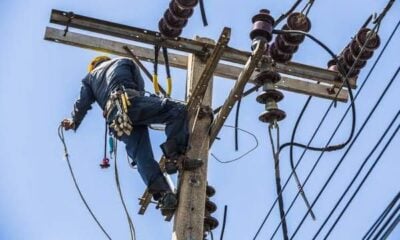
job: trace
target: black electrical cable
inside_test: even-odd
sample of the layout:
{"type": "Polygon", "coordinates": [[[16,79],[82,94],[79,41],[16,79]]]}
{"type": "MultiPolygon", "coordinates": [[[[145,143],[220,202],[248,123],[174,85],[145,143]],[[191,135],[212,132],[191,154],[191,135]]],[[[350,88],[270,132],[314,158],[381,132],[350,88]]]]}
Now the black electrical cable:
{"type": "Polygon", "coordinates": [[[280,174],[280,165],[278,153],[280,144],[280,135],[279,126],[276,122],[269,125],[268,130],[271,145],[273,156],[275,173],[275,177],[276,189],[278,197],[279,213],[280,213],[282,229],[283,237],[284,240],[288,240],[288,230],[285,216],[286,216],[284,208],[284,204],[282,195],[280,194],[282,191],[281,179],[280,174]],[[275,148],[274,140],[272,134],[272,129],[275,128],[277,133],[276,136],[276,141],[277,143],[275,148]]]}
{"type": "Polygon", "coordinates": [[[238,138],[238,131],[239,121],[240,109],[241,103],[241,99],[239,99],[237,103],[236,109],[235,120],[235,151],[238,151],[239,147],[238,138]]]}
{"type": "MultiPolygon", "coordinates": [[[[348,201],[345,206],[342,210],[329,230],[323,239],[327,239],[328,237],[332,232],[335,227],[352,202],[359,191],[362,187],[369,176],[374,169],[376,165],[380,160],[383,154],[393,139],[397,134],[400,128],[400,124],[398,124],[398,125],[394,133],[393,133],[388,141],[373,164],[371,166],[366,174],[351,197],[348,201]]],[[[400,111],[399,111],[396,117],[400,114],[400,111]]]]}
{"type": "Polygon", "coordinates": [[[163,54],[166,70],[166,72],[167,78],[171,78],[170,67],[168,53],[168,49],[166,47],[162,47],[163,54]]]}
{"type": "Polygon", "coordinates": [[[379,231],[372,240],[383,239],[385,238],[382,237],[379,238],[379,237],[390,223],[398,212],[399,212],[400,208],[400,205],[398,205],[392,213],[385,222],[379,231]]]}
{"type": "MultiPolygon", "coordinates": [[[[388,84],[375,105],[368,115],[352,141],[344,154],[340,160],[335,167],[333,171],[330,175],[315,199],[311,205],[311,207],[313,207],[320,197],[329,183],[333,176],[336,172],[352,147],[360,135],[363,131],[366,125],[377,108],[380,104],[384,96],[397,76],[400,70],[400,67],[399,67],[393,77],[388,84]]],[[[297,233],[300,228],[304,222],[309,212],[310,211],[307,211],[300,223],[297,227],[291,238],[292,239],[297,233]]]]}
{"type": "Polygon", "coordinates": [[[397,226],[400,222],[400,213],[393,222],[386,231],[380,239],[385,240],[386,240],[397,226]]]}
{"type": "Polygon", "coordinates": [[[130,230],[130,235],[132,240],[136,239],[136,231],[131,217],[127,209],[126,205],[122,192],[120,184],[119,177],[117,162],[118,162],[117,157],[117,144],[115,140],[114,142],[114,158],[115,162],[114,167],[115,180],[121,203],[123,206],[128,222],[130,230]]]}
{"type": "Polygon", "coordinates": [[[224,209],[223,221],[222,228],[220,238],[220,240],[223,240],[224,233],[226,224],[227,214],[228,206],[226,205],[225,204],[224,209]]]}
{"type": "Polygon", "coordinates": [[[107,238],[111,240],[111,238],[109,234],[108,234],[91,209],[88,204],[80,189],[76,178],[71,165],[68,152],[67,147],[64,136],[64,131],[62,126],[60,125],[58,129],[58,134],[59,138],[63,145],[64,149],[65,158],[67,162],[71,176],[73,180],[75,187],[77,190],[82,201],[89,212],[93,219],[104,234],[107,238]]]}
{"type": "Polygon", "coordinates": [[[392,200],[381,214],[369,229],[365,235],[363,236],[362,240],[370,239],[374,234],[383,221],[386,217],[390,211],[400,198],[400,192],[398,192],[394,198],[392,200]]]}
{"type": "Polygon", "coordinates": [[[275,22],[274,26],[276,26],[282,21],[290,15],[298,6],[303,0],[297,0],[292,6],[286,13],[281,15],[275,22]]]}
{"type": "MultiPolygon", "coordinates": [[[[248,134],[253,137],[256,143],[256,145],[251,149],[245,153],[238,157],[230,160],[223,161],[221,160],[216,156],[212,153],[211,152],[211,156],[215,158],[219,163],[225,164],[235,162],[241,159],[252,152],[253,151],[258,147],[259,143],[259,142],[256,136],[252,133],[243,129],[239,128],[237,128],[239,130],[248,134]]],[[[236,128],[236,127],[228,125],[224,125],[224,127],[235,128],[236,128]]]]}
{"type": "Polygon", "coordinates": [[[203,22],[203,26],[208,26],[208,23],[205,9],[204,0],[199,0],[199,4],[201,13],[202,20],[203,22]]]}
{"type": "Polygon", "coordinates": [[[393,125],[397,119],[400,113],[400,110],[388,126],[384,132],[381,137],[365,159],[352,179],[345,190],[342,194],[337,202],[328,215],[325,219],[323,223],[315,234],[313,238],[314,240],[320,234],[322,230],[325,226],[336,210],[355,182],[370,159],[384,139],[393,125]]]}
{"type": "Polygon", "coordinates": [[[160,46],[156,45],[154,47],[154,60],[153,71],[154,75],[158,75],[158,60],[159,56],[160,46]]]}

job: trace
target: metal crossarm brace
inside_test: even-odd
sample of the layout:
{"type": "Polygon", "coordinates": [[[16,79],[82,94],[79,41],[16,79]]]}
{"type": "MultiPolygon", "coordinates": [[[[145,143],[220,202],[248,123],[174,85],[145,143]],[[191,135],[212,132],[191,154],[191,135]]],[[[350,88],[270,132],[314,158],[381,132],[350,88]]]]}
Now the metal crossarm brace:
{"type": "Polygon", "coordinates": [[[224,103],[212,126],[210,136],[210,146],[211,146],[227,118],[232,109],[234,105],[241,97],[245,86],[255,69],[258,63],[261,59],[265,51],[265,45],[266,45],[265,41],[259,41],[254,51],[252,56],[250,56],[243,70],[239,76],[235,84],[228,97],[224,103]]]}
{"type": "Polygon", "coordinates": [[[209,81],[213,76],[214,72],[223,53],[230,39],[231,30],[228,28],[224,28],[216,45],[211,55],[208,59],[204,70],[195,88],[191,94],[190,92],[190,98],[187,105],[187,109],[189,113],[196,112],[203,99],[207,89],[209,81]]]}
{"type": "MultiPolygon", "coordinates": [[[[209,50],[215,47],[213,44],[204,43],[197,41],[181,37],[174,39],[163,39],[159,32],[129,26],[88,17],[83,16],[59,10],[52,10],[50,22],[53,23],[107,35],[149,44],[162,46],[173,49],[189,53],[192,53],[198,56],[205,56],[209,50]]],[[[316,81],[329,83],[338,82],[339,77],[338,73],[331,71],[311,66],[293,62],[283,64],[278,63],[276,66],[278,72],[289,75],[316,81]]],[[[231,62],[244,65],[251,54],[250,52],[243,51],[229,47],[226,47],[221,59],[231,62]]],[[[350,83],[351,87],[355,88],[355,83],[354,79],[350,79],[350,83]]]]}
{"type": "MultiPolygon", "coordinates": [[[[231,30],[228,28],[224,28],[217,43],[215,48],[210,56],[207,60],[206,66],[197,85],[192,94],[187,105],[188,113],[189,116],[195,114],[199,105],[200,105],[205,94],[210,80],[221,56],[230,39],[230,34],[231,30]]],[[[142,196],[139,200],[140,208],[138,213],[143,215],[151,201],[152,195],[146,190],[142,196]]],[[[168,216],[164,219],[167,221],[171,220],[172,216],[168,216]]],[[[162,165],[165,159],[164,156],[160,161],[160,165],[162,165]]]]}
{"type": "MultiPolygon", "coordinates": [[[[149,48],[138,46],[97,37],[90,36],[83,34],[69,31],[66,36],[63,36],[65,31],[49,27],[46,28],[45,39],[47,40],[87,49],[105,52],[120,56],[131,57],[123,46],[126,46],[134,52],[137,57],[141,60],[150,62],[154,61],[154,50],[149,48]]],[[[340,86],[341,82],[329,82],[329,84],[317,84],[314,82],[297,79],[286,76],[282,76],[282,80],[277,83],[277,87],[280,89],[328,99],[333,99],[336,94],[326,90],[330,89],[332,85],[340,86]]],[[[243,69],[236,66],[220,63],[216,67],[214,74],[216,76],[229,79],[236,80],[243,69]]],[[[169,53],[170,66],[186,70],[187,68],[187,56],[180,55],[175,53],[169,53]]],[[[337,98],[338,101],[343,102],[347,101],[348,97],[347,89],[342,89],[337,98]]],[[[159,56],[159,64],[164,64],[163,56],[159,56]]],[[[252,83],[254,76],[258,73],[256,69],[249,82],[252,83]]]]}

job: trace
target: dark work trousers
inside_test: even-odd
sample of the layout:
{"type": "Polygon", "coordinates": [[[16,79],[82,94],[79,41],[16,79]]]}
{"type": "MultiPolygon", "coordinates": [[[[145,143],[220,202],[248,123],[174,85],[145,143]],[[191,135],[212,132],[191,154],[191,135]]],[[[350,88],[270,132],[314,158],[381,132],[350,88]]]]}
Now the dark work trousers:
{"type": "Polygon", "coordinates": [[[120,139],[126,144],[126,150],[130,158],[134,161],[143,180],[148,187],[151,193],[166,192],[169,188],[163,176],[157,161],[155,161],[149,136],[148,125],[153,124],[166,124],[165,132],[167,137],[167,141],[176,143],[176,152],[185,153],[188,143],[188,121],[186,108],[184,104],[165,98],[164,99],[154,96],[139,96],[130,99],[132,104],[128,110],[128,114],[133,123],[133,131],[129,136],[124,134],[120,139]]]}

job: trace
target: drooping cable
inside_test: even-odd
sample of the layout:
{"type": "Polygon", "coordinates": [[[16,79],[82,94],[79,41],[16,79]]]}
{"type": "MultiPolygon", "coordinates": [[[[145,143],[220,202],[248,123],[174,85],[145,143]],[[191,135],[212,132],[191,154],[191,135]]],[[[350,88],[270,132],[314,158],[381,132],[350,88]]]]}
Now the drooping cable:
{"type": "Polygon", "coordinates": [[[165,64],[167,79],[167,86],[166,97],[169,98],[171,97],[172,89],[172,79],[170,69],[169,58],[168,53],[168,49],[166,47],[162,47],[163,55],[165,64]]]}
{"type": "Polygon", "coordinates": [[[362,240],[367,240],[371,238],[374,234],[378,228],[382,223],[391,210],[393,208],[400,198],[400,192],[398,192],[394,198],[392,200],[381,214],[369,229],[365,235],[363,236],[362,240]]]}
{"type": "MultiPolygon", "coordinates": [[[[378,100],[364,121],[361,127],[358,131],[348,147],[342,157],[337,164],[320,191],[319,192],[317,196],[311,205],[311,207],[313,207],[320,197],[324,191],[343,161],[354,144],[362,132],[377,108],[380,104],[383,98],[386,94],[386,93],[396,78],[400,70],[400,67],[399,67],[388,84],[378,100]]],[[[306,218],[309,213],[309,211],[307,211],[305,215],[303,217],[300,223],[296,228],[296,229],[291,238],[292,239],[295,237],[300,228],[304,222],[306,218]]]]}
{"type": "Polygon", "coordinates": [[[58,128],[58,134],[59,138],[63,145],[65,158],[67,162],[71,176],[73,180],[76,190],[77,190],[82,201],[89,212],[91,216],[101,230],[108,239],[111,240],[110,236],[106,231],[95,215],[88,204],[80,189],[76,178],[70,162],[69,155],[64,135],[64,131],[62,126],[60,125],[58,128]]]}
{"type": "MultiPolygon", "coordinates": [[[[218,158],[215,154],[211,153],[211,156],[220,163],[225,164],[235,162],[243,158],[247,155],[254,151],[259,145],[259,142],[256,136],[252,133],[243,129],[239,128],[237,128],[239,130],[243,132],[248,134],[254,138],[255,142],[255,146],[243,154],[238,157],[234,158],[235,159],[227,160],[223,161],[218,158]]],[[[234,126],[228,125],[224,125],[224,127],[233,128],[235,129],[236,127],[234,126]]]]}
{"type": "Polygon", "coordinates": [[[114,144],[115,148],[114,153],[114,158],[115,162],[114,167],[115,180],[121,203],[123,205],[124,211],[126,215],[130,230],[130,235],[132,240],[135,240],[136,238],[136,233],[134,225],[131,217],[127,209],[126,205],[122,192],[120,184],[117,162],[118,162],[117,155],[117,144],[114,138],[114,144]]]}
{"type": "Polygon", "coordinates": [[[160,46],[156,45],[154,47],[154,57],[153,74],[153,86],[155,94],[158,95],[160,94],[160,90],[158,82],[158,60],[159,56],[160,46]]]}
{"type": "Polygon", "coordinates": [[[355,182],[370,159],[384,139],[394,124],[398,117],[400,113],[400,110],[388,126],[382,135],[363,162],[354,176],[342,194],[337,202],[328,215],[325,219],[323,223],[318,230],[312,239],[316,239],[317,237],[325,226],[336,210],[355,182]]]}
{"type": "Polygon", "coordinates": [[[238,135],[239,119],[240,111],[241,101],[243,100],[239,99],[237,103],[236,109],[235,120],[235,151],[238,151],[239,147],[238,144],[239,146],[238,139],[238,135]]]}
{"type": "Polygon", "coordinates": [[[220,240],[223,240],[225,230],[227,215],[228,206],[226,204],[224,207],[223,222],[221,231],[220,240]]]}
{"type": "Polygon", "coordinates": [[[282,191],[280,172],[279,152],[280,138],[279,126],[276,122],[269,125],[268,130],[273,156],[275,173],[275,177],[276,189],[278,197],[279,212],[280,214],[282,228],[283,238],[284,240],[288,240],[288,233],[286,220],[285,216],[286,216],[284,209],[284,204],[282,195],[280,194],[282,191]],[[276,147],[275,145],[273,136],[272,131],[275,127],[276,131],[276,147]]]}
{"type": "Polygon", "coordinates": [[[208,23],[205,9],[204,0],[199,0],[199,3],[201,14],[203,25],[204,26],[208,26],[208,23]]]}

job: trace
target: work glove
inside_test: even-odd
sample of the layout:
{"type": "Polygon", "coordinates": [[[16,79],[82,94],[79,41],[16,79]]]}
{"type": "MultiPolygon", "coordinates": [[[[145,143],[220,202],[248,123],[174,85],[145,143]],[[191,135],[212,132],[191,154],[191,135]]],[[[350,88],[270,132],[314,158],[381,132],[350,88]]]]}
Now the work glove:
{"type": "Polygon", "coordinates": [[[62,127],[67,131],[73,129],[75,129],[75,124],[73,120],[71,119],[64,119],[61,123],[62,127]]]}

